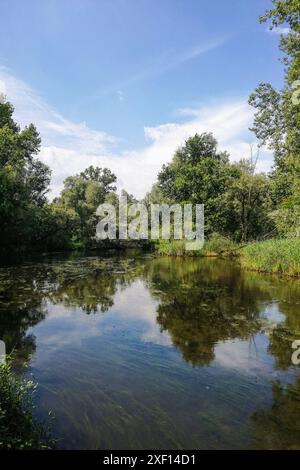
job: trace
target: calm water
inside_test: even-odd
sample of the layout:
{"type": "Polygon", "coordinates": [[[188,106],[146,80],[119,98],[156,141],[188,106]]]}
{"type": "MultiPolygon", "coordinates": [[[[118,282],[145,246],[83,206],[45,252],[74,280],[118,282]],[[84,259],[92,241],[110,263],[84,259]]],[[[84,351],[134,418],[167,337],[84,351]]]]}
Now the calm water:
{"type": "Polygon", "coordinates": [[[54,413],[53,432],[61,448],[115,449],[184,448],[214,449],[235,448],[300,448],[300,366],[291,366],[292,340],[300,338],[300,283],[241,271],[234,262],[210,259],[187,260],[129,255],[125,257],[90,257],[67,259],[52,258],[16,267],[0,267],[0,339],[4,340],[9,351],[15,349],[17,365],[29,360],[29,371],[39,385],[36,400],[38,419],[45,419],[50,408],[54,413]]]}

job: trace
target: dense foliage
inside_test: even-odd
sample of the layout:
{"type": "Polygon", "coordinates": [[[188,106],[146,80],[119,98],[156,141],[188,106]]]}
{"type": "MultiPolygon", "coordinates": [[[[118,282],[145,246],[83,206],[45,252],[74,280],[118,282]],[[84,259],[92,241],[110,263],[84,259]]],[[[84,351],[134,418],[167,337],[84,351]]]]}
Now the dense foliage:
{"type": "Polygon", "coordinates": [[[49,168],[36,157],[40,148],[41,140],[35,126],[31,124],[22,131],[13,119],[13,106],[8,102],[0,100],[0,223],[1,227],[0,238],[0,255],[17,255],[34,251],[41,251],[62,250],[84,245],[90,241],[95,230],[95,212],[98,205],[103,202],[108,194],[113,192],[116,188],[111,184],[116,181],[116,177],[107,169],[90,167],[79,175],[67,178],[61,196],[50,204],[47,199],[51,173],[49,168]]]}
{"type": "MultiPolygon", "coordinates": [[[[145,203],[190,203],[205,204],[205,236],[210,237],[215,233],[241,243],[275,237],[298,237],[300,233],[300,62],[299,54],[300,46],[300,0],[273,0],[274,8],[266,12],[261,21],[271,21],[270,29],[284,25],[288,32],[280,37],[280,48],[284,54],[282,59],[285,65],[285,82],[282,90],[275,90],[270,83],[261,83],[250,97],[249,102],[255,109],[253,129],[261,145],[266,145],[274,152],[275,164],[271,173],[267,175],[256,171],[257,158],[253,157],[253,148],[249,148],[249,155],[241,155],[240,162],[230,163],[228,152],[218,150],[217,141],[211,133],[197,134],[187,139],[184,145],[177,149],[171,162],[163,166],[151,191],[145,198],[145,203]]],[[[61,195],[50,204],[47,200],[50,178],[50,169],[37,158],[41,142],[38,132],[32,124],[22,130],[13,120],[13,107],[8,101],[0,100],[0,255],[7,254],[70,249],[78,247],[95,246],[96,209],[102,202],[111,202],[116,205],[118,201],[115,184],[116,176],[107,168],[90,167],[79,174],[66,178],[61,195]]],[[[170,247],[175,252],[182,250],[178,244],[170,247]]],[[[129,202],[136,202],[134,198],[126,193],[129,202]]],[[[162,253],[170,248],[161,246],[162,253]]]]}
{"type": "Polygon", "coordinates": [[[282,60],[285,66],[285,82],[282,90],[275,90],[270,83],[261,83],[250,97],[249,102],[256,110],[253,129],[261,144],[266,144],[274,152],[275,160],[275,165],[272,177],[272,191],[273,199],[276,210],[274,217],[277,228],[280,234],[284,236],[299,236],[300,230],[300,102],[300,0],[273,0],[274,8],[268,11],[260,18],[261,22],[271,21],[270,29],[285,25],[287,33],[280,36],[280,48],[283,53],[282,60]]]}
{"type": "Polygon", "coordinates": [[[96,214],[97,207],[106,200],[106,199],[116,188],[112,185],[116,180],[116,176],[110,170],[91,166],[78,175],[69,177],[65,180],[63,189],[60,197],[55,200],[52,205],[52,210],[59,211],[68,212],[74,221],[73,231],[71,235],[73,241],[85,245],[89,243],[93,238],[95,234],[95,228],[97,223],[96,214]]]}
{"type": "Polygon", "coordinates": [[[50,448],[50,440],[47,432],[33,417],[33,413],[32,394],[36,388],[33,382],[23,379],[18,378],[12,373],[11,364],[0,364],[0,449],[45,449],[50,448]]]}
{"type": "MultiPolygon", "coordinates": [[[[275,90],[270,83],[261,83],[249,98],[249,103],[256,109],[252,129],[261,145],[269,147],[274,153],[274,167],[269,175],[256,172],[257,157],[253,159],[253,149],[236,164],[230,164],[227,153],[217,151],[217,142],[211,134],[196,135],[188,139],[182,147],[176,151],[171,163],[164,165],[152,190],[147,196],[147,201],[157,201],[201,203],[205,205],[205,224],[206,237],[210,237],[213,232],[217,232],[238,242],[245,242],[275,237],[299,237],[300,232],[300,57],[300,0],[273,0],[274,6],[260,18],[261,22],[270,21],[270,29],[284,26],[284,32],[280,38],[280,48],[283,53],[282,60],[285,66],[285,82],[282,90],[275,90]]],[[[165,252],[167,247],[162,247],[165,252]]]]}
{"type": "Polygon", "coordinates": [[[20,251],[24,246],[28,248],[39,244],[43,235],[41,228],[45,213],[46,195],[50,179],[50,169],[35,157],[39,150],[40,140],[37,130],[32,124],[21,131],[12,118],[13,108],[9,102],[0,102],[0,221],[1,225],[0,240],[0,251],[14,251],[17,246],[20,251]]]}
{"type": "Polygon", "coordinates": [[[205,207],[205,230],[207,237],[216,232],[229,236],[238,241],[245,241],[264,236],[273,229],[272,221],[269,215],[272,206],[269,178],[263,174],[255,174],[255,163],[251,156],[247,159],[231,165],[227,152],[217,152],[217,141],[212,135],[204,133],[190,138],[186,141],[185,145],[177,150],[171,163],[164,165],[158,177],[158,182],[148,196],[149,200],[154,202],[159,190],[162,198],[169,202],[175,203],[203,203],[205,207]]]}

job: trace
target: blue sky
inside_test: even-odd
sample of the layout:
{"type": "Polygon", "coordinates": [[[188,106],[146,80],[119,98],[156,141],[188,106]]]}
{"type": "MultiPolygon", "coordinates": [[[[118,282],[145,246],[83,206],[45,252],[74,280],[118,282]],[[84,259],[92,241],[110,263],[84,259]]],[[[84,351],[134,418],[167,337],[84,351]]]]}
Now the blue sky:
{"type": "MultiPolygon", "coordinates": [[[[27,0],[0,0],[1,23],[0,36],[0,86],[15,106],[17,119],[23,124],[33,121],[40,130],[43,140],[41,158],[53,168],[53,195],[58,193],[65,175],[79,171],[90,163],[109,166],[117,173],[119,184],[140,197],[149,189],[162,163],[169,161],[175,148],[192,132],[208,130],[214,131],[222,149],[227,147],[234,160],[245,157],[254,138],[247,130],[252,118],[252,112],[247,105],[247,97],[260,81],[269,81],[279,87],[282,83],[283,66],[279,61],[278,32],[268,32],[265,24],[259,24],[258,18],[272,3],[268,0],[27,0]]],[[[261,151],[260,170],[267,170],[271,164],[271,154],[261,151]]]]}

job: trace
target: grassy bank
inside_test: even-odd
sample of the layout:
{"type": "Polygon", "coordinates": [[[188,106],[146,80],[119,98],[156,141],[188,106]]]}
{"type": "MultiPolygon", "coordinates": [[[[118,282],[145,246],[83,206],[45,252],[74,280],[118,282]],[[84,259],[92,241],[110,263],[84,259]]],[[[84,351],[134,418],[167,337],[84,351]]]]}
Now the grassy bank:
{"type": "Polygon", "coordinates": [[[205,241],[203,248],[200,250],[186,250],[186,240],[159,240],[155,245],[155,250],[157,254],[164,256],[184,256],[188,257],[203,256],[207,257],[234,256],[238,256],[239,245],[234,242],[228,238],[222,236],[218,234],[213,234],[209,239],[205,241]]]}
{"type": "Polygon", "coordinates": [[[227,238],[214,233],[209,239],[205,241],[204,247],[198,251],[190,251],[186,249],[184,240],[161,240],[155,244],[155,249],[156,253],[163,256],[185,256],[226,257],[239,256],[242,267],[249,270],[258,271],[268,273],[274,273],[289,276],[300,277],[300,238],[288,239],[275,239],[264,241],[250,243],[245,246],[239,245],[227,238]]]}
{"type": "Polygon", "coordinates": [[[246,269],[269,273],[275,273],[289,276],[300,277],[300,238],[295,238],[293,239],[274,239],[261,242],[257,242],[249,244],[241,250],[241,265],[246,269]]]}
{"type": "Polygon", "coordinates": [[[49,439],[45,430],[34,418],[32,414],[33,409],[32,398],[35,388],[34,384],[30,381],[15,376],[12,371],[11,364],[0,364],[0,449],[50,449],[49,439]]]}
{"type": "Polygon", "coordinates": [[[186,250],[186,245],[184,240],[164,240],[160,239],[156,244],[155,242],[155,251],[158,255],[163,256],[198,256],[199,252],[198,251],[194,251],[186,250]]]}

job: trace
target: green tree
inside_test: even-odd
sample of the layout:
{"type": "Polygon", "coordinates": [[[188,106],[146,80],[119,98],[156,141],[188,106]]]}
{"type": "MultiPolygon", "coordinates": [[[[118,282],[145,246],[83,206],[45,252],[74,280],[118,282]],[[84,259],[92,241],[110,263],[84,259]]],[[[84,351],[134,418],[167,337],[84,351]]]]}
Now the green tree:
{"type": "Polygon", "coordinates": [[[157,182],[155,183],[154,183],[151,189],[146,195],[144,199],[144,203],[148,206],[151,204],[160,204],[166,202],[166,200],[164,197],[162,190],[161,190],[158,182],[157,182]]]}
{"type": "Polygon", "coordinates": [[[223,196],[231,183],[231,180],[238,176],[237,168],[230,166],[228,152],[217,152],[217,142],[211,133],[206,133],[199,135],[197,134],[186,141],[185,145],[176,151],[172,161],[168,165],[164,165],[158,176],[159,189],[164,197],[169,201],[180,203],[205,204],[205,215],[206,233],[208,234],[214,231],[222,231],[224,205],[223,202],[223,196]]]}
{"type": "Polygon", "coordinates": [[[300,204],[299,181],[300,175],[299,168],[300,144],[300,60],[299,52],[300,48],[300,0],[273,0],[274,7],[266,12],[260,19],[261,23],[270,21],[270,29],[285,25],[288,29],[288,33],[280,36],[280,49],[283,53],[282,60],[285,66],[285,82],[283,88],[277,92],[270,83],[261,83],[250,97],[249,102],[256,110],[253,127],[252,129],[262,145],[266,145],[274,152],[275,164],[273,175],[273,197],[274,203],[277,207],[276,218],[278,231],[283,235],[299,236],[300,224],[300,204]]]}
{"type": "Polygon", "coordinates": [[[41,242],[41,219],[45,214],[46,197],[50,180],[50,169],[36,157],[39,151],[41,141],[38,133],[33,123],[21,130],[12,117],[14,109],[10,102],[0,101],[0,222],[1,226],[0,243],[0,250],[2,254],[18,252],[38,246],[41,242]]]}
{"type": "Polygon", "coordinates": [[[240,177],[234,179],[231,184],[224,197],[224,203],[227,212],[225,219],[227,226],[227,232],[236,239],[243,242],[261,237],[274,230],[273,224],[270,216],[270,212],[272,205],[269,178],[262,173],[258,174],[255,173],[255,167],[250,159],[248,160],[242,160],[234,165],[240,177]]]}
{"type": "Polygon", "coordinates": [[[110,198],[111,200],[111,194],[114,194],[116,187],[112,184],[116,182],[116,176],[108,169],[91,166],[77,175],[68,177],[64,182],[64,187],[60,197],[55,200],[51,209],[56,211],[66,209],[73,218],[77,219],[76,228],[73,234],[73,241],[85,244],[90,243],[94,235],[97,222],[96,211],[98,206],[110,198]]]}

